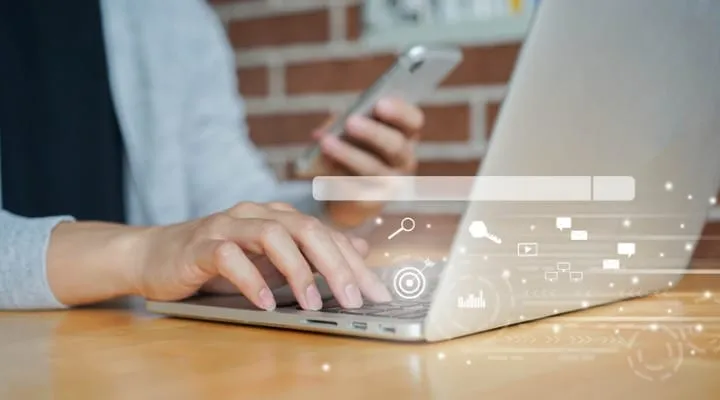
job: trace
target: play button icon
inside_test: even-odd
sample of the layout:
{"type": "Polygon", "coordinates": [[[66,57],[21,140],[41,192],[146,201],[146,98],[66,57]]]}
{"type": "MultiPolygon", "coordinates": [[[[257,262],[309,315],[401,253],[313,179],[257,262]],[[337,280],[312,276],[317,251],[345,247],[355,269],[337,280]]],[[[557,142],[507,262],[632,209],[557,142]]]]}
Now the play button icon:
{"type": "Polygon", "coordinates": [[[537,243],[518,243],[517,248],[517,252],[519,257],[533,257],[538,256],[538,247],[539,247],[537,243]]]}

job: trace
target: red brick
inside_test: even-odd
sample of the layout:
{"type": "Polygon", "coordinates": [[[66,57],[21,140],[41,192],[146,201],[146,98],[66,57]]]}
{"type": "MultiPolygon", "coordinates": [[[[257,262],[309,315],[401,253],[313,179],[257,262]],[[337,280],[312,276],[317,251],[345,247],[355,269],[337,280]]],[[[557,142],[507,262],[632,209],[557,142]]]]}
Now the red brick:
{"type": "Polygon", "coordinates": [[[266,96],[269,91],[269,73],[266,67],[254,67],[252,68],[241,68],[237,71],[239,83],[239,90],[245,97],[255,97],[266,96]]]}
{"type": "Polygon", "coordinates": [[[450,106],[429,106],[423,107],[426,119],[425,127],[422,132],[422,141],[427,142],[458,141],[467,141],[470,137],[470,111],[468,105],[452,105],[450,106]]]}
{"type": "Polygon", "coordinates": [[[361,35],[363,26],[362,13],[362,9],[360,5],[355,5],[353,6],[349,6],[346,11],[347,30],[346,34],[348,40],[354,40],[358,39],[361,35]]]}
{"type": "Polygon", "coordinates": [[[513,71],[520,48],[520,44],[504,44],[506,45],[491,46],[469,47],[463,49],[464,61],[451,74],[442,84],[445,86],[496,84],[507,83],[513,71]]]}
{"type": "Polygon", "coordinates": [[[448,161],[427,161],[421,162],[416,175],[421,176],[472,176],[476,175],[480,164],[480,160],[460,161],[446,160],[448,161]]]}
{"type": "Polygon", "coordinates": [[[301,94],[335,92],[355,92],[365,90],[389,68],[395,60],[393,55],[385,54],[369,57],[335,60],[326,60],[288,65],[286,69],[286,77],[287,93],[292,94],[301,94]]]}
{"type": "Polygon", "coordinates": [[[486,134],[488,138],[490,137],[494,128],[500,109],[501,103],[492,102],[486,105],[486,134]]]}
{"type": "Polygon", "coordinates": [[[307,114],[265,115],[252,115],[248,116],[247,121],[249,126],[250,136],[254,143],[260,146],[270,146],[293,145],[311,142],[311,132],[322,124],[328,117],[329,113],[310,113],[307,114]]]}
{"type": "Polygon", "coordinates": [[[329,40],[329,15],[328,10],[319,10],[262,18],[230,21],[228,34],[233,45],[237,48],[246,48],[290,45],[306,43],[321,43],[329,40]]]}

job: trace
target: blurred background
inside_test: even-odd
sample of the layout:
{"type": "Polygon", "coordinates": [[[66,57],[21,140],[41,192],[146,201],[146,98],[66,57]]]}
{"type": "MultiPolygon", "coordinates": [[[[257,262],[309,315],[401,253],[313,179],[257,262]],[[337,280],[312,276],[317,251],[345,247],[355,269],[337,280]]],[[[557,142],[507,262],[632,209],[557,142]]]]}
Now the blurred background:
{"type": "Polygon", "coordinates": [[[522,41],[525,36],[536,1],[525,0],[211,0],[213,6],[225,24],[230,39],[236,50],[240,91],[247,102],[248,120],[253,141],[266,153],[268,160],[281,178],[286,176],[288,162],[296,157],[309,142],[308,133],[326,119],[329,111],[341,111],[391,65],[397,52],[414,43],[451,43],[463,47],[465,60],[434,95],[421,103],[427,115],[427,124],[419,152],[422,161],[418,175],[474,175],[485,150],[488,135],[501,102],[522,41]]]}

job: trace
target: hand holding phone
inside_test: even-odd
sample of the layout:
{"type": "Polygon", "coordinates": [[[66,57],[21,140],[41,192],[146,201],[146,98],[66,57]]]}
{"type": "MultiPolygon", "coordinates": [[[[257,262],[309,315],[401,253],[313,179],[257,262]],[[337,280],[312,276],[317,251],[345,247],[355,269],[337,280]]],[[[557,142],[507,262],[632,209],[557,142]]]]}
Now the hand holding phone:
{"type": "MultiPolygon", "coordinates": [[[[366,151],[373,151],[344,133],[349,117],[354,115],[373,116],[373,112],[379,100],[386,98],[395,98],[414,105],[433,91],[462,60],[462,52],[456,48],[431,48],[424,46],[414,46],[403,53],[389,69],[367,90],[363,93],[349,109],[338,118],[325,130],[326,134],[333,135],[366,151]]],[[[326,164],[327,160],[322,155],[321,149],[317,146],[312,148],[295,162],[295,174],[299,177],[312,177],[329,173],[333,168],[326,164]]]]}

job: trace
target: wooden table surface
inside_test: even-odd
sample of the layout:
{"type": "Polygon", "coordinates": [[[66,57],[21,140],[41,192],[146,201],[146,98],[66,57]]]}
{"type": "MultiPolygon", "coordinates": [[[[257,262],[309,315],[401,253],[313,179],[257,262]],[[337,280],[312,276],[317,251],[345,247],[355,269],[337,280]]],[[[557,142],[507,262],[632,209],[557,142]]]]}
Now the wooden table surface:
{"type": "MultiPolygon", "coordinates": [[[[145,312],[140,299],[129,299],[95,307],[61,312],[9,312],[0,314],[0,399],[179,399],[222,398],[465,399],[720,399],[720,277],[690,275],[671,292],[519,325],[451,341],[432,344],[401,344],[161,317],[145,312]],[[619,315],[651,316],[645,319],[622,320],[619,315]],[[671,309],[672,319],[656,311],[671,309]]],[[[700,253],[717,258],[716,250],[698,249],[700,253]]]]}

